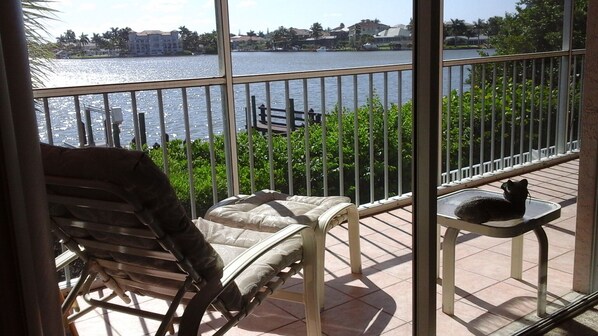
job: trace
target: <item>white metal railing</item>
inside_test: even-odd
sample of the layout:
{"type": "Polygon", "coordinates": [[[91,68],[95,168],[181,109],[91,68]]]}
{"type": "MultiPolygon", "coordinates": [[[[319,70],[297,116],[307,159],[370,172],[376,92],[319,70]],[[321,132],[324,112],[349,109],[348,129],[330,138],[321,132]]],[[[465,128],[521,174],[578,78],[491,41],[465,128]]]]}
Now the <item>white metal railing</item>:
{"type": "MultiPolygon", "coordinates": [[[[153,155],[167,174],[178,176],[175,184],[180,187],[182,174],[191,188],[185,192],[191,216],[202,215],[207,206],[228,195],[228,174],[221,173],[228,168],[223,145],[225,120],[233,116],[237,132],[232,135],[238,151],[236,160],[242,194],[266,188],[311,195],[348,195],[358,204],[372,203],[408,193],[410,189],[410,164],[411,138],[410,134],[411,64],[346,69],[233,77],[234,115],[224,115],[222,106],[223,78],[211,78],[35,90],[34,95],[41,109],[38,115],[41,140],[51,143],[69,143],[80,147],[103,140],[109,147],[122,142],[125,148],[146,141],[153,155]],[[307,113],[311,109],[324,115],[320,124],[308,123],[293,131],[289,124],[279,135],[271,125],[262,134],[252,128],[252,106],[264,103],[270,122],[273,107],[289,111],[291,99],[295,110],[307,113]],[[110,109],[122,109],[122,119],[114,123],[110,109]],[[86,106],[102,107],[102,113],[86,113],[86,106]],[[193,160],[171,159],[175,152],[193,160]]],[[[578,150],[581,80],[584,51],[572,53],[567,112],[558,112],[559,69],[562,52],[444,61],[444,97],[442,127],[442,183],[455,183],[462,179],[497,171],[527,162],[545,159],[557,154],[557,138],[566,139],[566,151],[578,150]],[[558,113],[566,113],[567,125],[562,129],[556,129],[558,113]]]]}
{"type": "Polygon", "coordinates": [[[509,56],[497,58],[495,62],[489,64],[488,59],[456,62],[445,77],[449,92],[453,90],[451,77],[456,75],[458,84],[457,93],[446,98],[453,104],[445,103],[443,123],[443,144],[444,152],[442,172],[442,183],[453,183],[465,178],[495,172],[526,163],[537,161],[579,149],[579,133],[581,105],[583,51],[576,51],[571,54],[570,76],[565,87],[559,86],[559,74],[563,66],[562,58],[569,54],[564,52],[509,56]],[[449,132],[451,114],[458,114],[458,132],[449,132]],[[559,109],[560,93],[564,89],[567,109],[563,110],[559,109]],[[445,146],[456,138],[458,149],[445,146]],[[560,124],[556,121],[565,114],[566,123],[560,124]],[[469,89],[463,89],[463,85],[467,80],[471,80],[469,89]],[[471,73],[464,75],[464,68],[469,64],[471,73]],[[477,111],[479,115],[464,113],[464,111],[477,111]],[[465,100],[471,106],[463,106],[465,100]],[[465,121],[464,115],[470,116],[465,121]]]}

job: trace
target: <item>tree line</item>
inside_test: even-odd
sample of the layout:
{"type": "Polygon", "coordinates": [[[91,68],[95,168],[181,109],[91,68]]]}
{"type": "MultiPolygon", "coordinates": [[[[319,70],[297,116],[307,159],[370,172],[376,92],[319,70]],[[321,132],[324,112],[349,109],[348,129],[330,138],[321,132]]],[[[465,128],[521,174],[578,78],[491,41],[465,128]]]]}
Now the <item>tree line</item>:
{"type": "MultiPolygon", "coordinates": [[[[129,32],[134,31],[129,27],[124,28],[112,27],[102,34],[93,33],[91,37],[87,34],[83,33],[79,35],[74,31],[69,29],[58,37],[56,39],[56,43],[60,48],[73,50],[79,48],[81,52],[83,47],[93,42],[98,49],[120,50],[124,51],[128,50],[128,46],[129,32]]],[[[180,26],[177,31],[181,39],[183,50],[190,53],[217,53],[217,32],[215,31],[200,34],[196,31],[192,31],[185,26],[180,26]]],[[[246,33],[246,36],[268,39],[267,47],[271,47],[283,43],[287,44],[292,43],[296,43],[299,39],[294,28],[286,28],[282,26],[271,33],[266,34],[261,31],[257,32],[251,30],[246,33]]],[[[323,36],[324,30],[321,24],[316,22],[310,28],[311,33],[310,36],[317,38],[323,36]]],[[[231,33],[231,37],[237,36],[231,33]]]]}
{"type": "MultiPolygon", "coordinates": [[[[507,13],[503,16],[494,16],[487,19],[478,19],[470,23],[458,18],[451,19],[444,23],[444,37],[449,37],[448,47],[463,44],[462,37],[476,37],[488,46],[492,46],[500,54],[506,54],[557,50],[561,48],[563,2],[558,0],[521,0],[516,4],[515,13],[507,13]]],[[[244,35],[250,38],[239,43],[243,50],[268,50],[277,48],[289,50],[298,45],[309,36],[316,41],[323,36],[331,33],[331,28],[324,29],[321,23],[315,21],[309,29],[309,35],[299,35],[296,28],[280,26],[275,30],[267,33],[250,30],[244,35]]],[[[56,39],[60,48],[75,51],[92,42],[100,49],[119,50],[125,55],[128,49],[128,36],[132,29],[128,27],[124,28],[112,27],[104,33],[93,33],[91,37],[83,32],[79,36],[72,30],[68,30],[56,39]]],[[[200,34],[181,25],[177,30],[181,39],[183,49],[187,53],[217,53],[217,31],[200,34]]],[[[574,48],[583,48],[585,44],[585,21],[587,9],[587,0],[577,0],[575,4],[573,38],[574,48]]],[[[357,48],[363,44],[373,42],[374,36],[358,33],[350,37],[346,34],[337,35],[334,47],[340,49],[357,48]]],[[[405,27],[412,32],[413,20],[405,27]]],[[[344,24],[340,23],[339,28],[345,28],[344,24]]],[[[379,23],[377,19],[372,21],[379,23]]]]}
{"type": "MultiPolygon", "coordinates": [[[[104,33],[93,33],[90,39],[88,34],[82,33],[78,36],[71,28],[56,38],[56,43],[58,48],[72,52],[82,52],[84,46],[94,43],[96,49],[119,50],[121,55],[125,55],[128,50],[129,33],[133,31],[130,27],[120,28],[116,27],[112,27],[104,33]]],[[[178,30],[179,35],[183,44],[183,49],[189,52],[195,53],[200,52],[215,53],[217,49],[216,45],[217,37],[216,31],[209,33],[200,34],[191,31],[183,25],[178,30]]]]}
{"type": "MultiPolygon", "coordinates": [[[[241,43],[245,49],[258,50],[281,48],[288,50],[299,44],[306,38],[312,38],[316,41],[323,36],[330,34],[331,28],[324,29],[321,23],[315,21],[309,28],[309,35],[298,35],[298,28],[281,26],[271,32],[265,33],[261,31],[256,33],[253,29],[244,34],[251,39],[241,43]]],[[[120,50],[125,54],[128,49],[129,32],[133,30],[129,27],[122,28],[112,27],[104,33],[94,33],[90,36],[84,33],[78,34],[70,29],[55,39],[58,47],[72,51],[70,52],[82,51],[84,46],[94,43],[97,49],[120,50]]],[[[497,26],[503,21],[503,17],[494,17],[487,20],[479,19],[471,24],[466,24],[464,20],[452,19],[450,24],[445,24],[445,36],[475,36],[486,35],[498,30],[497,26]]],[[[217,31],[200,34],[196,31],[192,31],[185,26],[180,26],[177,31],[181,39],[183,50],[189,53],[217,53],[217,31]]],[[[338,34],[335,48],[355,48],[374,41],[374,36],[367,34],[357,34],[351,38],[346,34],[338,34]]],[[[344,24],[340,23],[339,28],[345,28],[344,24]]],[[[406,28],[411,30],[412,22],[406,28]]],[[[231,33],[231,37],[237,36],[231,33]]],[[[380,22],[376,18],[375,22],[380,22]]]]}
{"type": "Polygon", "coordinates": [[[90,44],[91,42],[95,44],[97,48],[106,49],[128,49],[128,34],[133,30],[128,27],[124,28],[113,27],[101,34],[97,33],[93,33],[91,39],[88,34],[82,33],[78,36],[73,30],[69,29],[58,37],[56,39],[57,43],[62,46],[69,44],[84,46],[90,44]]]}

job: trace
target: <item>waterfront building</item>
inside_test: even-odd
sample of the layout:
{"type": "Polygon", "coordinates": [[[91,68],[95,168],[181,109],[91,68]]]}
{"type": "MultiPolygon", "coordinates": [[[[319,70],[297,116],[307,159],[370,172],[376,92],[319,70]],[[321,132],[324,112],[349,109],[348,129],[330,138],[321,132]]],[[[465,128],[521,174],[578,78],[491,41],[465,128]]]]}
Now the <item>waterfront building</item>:
{"type": "Polygon", "coordinates": [[[232,50],[255,50],[259,44],[263,44],[266,40],[262,37],[258,36],[240,35],[235,36],[231,36],[230,41],[232,50]]]}
{"type": "Polygon", "coordinates": [[[375,35],[373,43],[377,45],[388,44],[392,45],[395,49],[401,49],[410,48],[412,45],[412,36],[411,31],[407,29],[405,25],[400,24],[389,28],[382,31],[375,35]]]}
{"type": "Polygon", "coordinates": [[[307,29],[297,28],[292,28],[292,27],[288,29],[290,30],[294,33],[297,38],[302,39],[306,39],[310,37],[311,37],[311,30],[307,29]]]}
{"type": "Polygon", "coordinates": [[[341,23],[341,25],[331,30],[330,33],[331,36],[335,36],[337,40],[347,40],[349,37],[349,28],[345,27],[344,24],[341,23]]]}
{"type": "Polygon", "coordinates": [[[370,35],[374,36],[380,32],[386,29],[390,28],[390,26],[381,23],[377,20],[372,20],[367,19],[359,21],[360,22],[348,27],[349,31],[349,37],[353,37],[359,35],[370,35]]]}
{"type": "Polygon", "coordinates": [[[132,56],[149,56],[172,55],[183,51],[181,39],[179,37],[178,31],[174,30],[169,32],[165,32],[156,30],[147,30],[140,32],[135,32],[133,31],[129,32],[129,54],[132,56]]]}

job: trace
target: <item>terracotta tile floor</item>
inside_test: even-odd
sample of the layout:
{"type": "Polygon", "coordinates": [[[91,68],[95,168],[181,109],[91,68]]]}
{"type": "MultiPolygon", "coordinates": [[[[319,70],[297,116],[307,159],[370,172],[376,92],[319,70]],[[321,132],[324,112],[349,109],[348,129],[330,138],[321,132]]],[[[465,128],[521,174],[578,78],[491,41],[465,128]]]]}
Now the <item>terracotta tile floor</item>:
{"type": "MultiPolygon", "coordinates": [[[[351,274],[348,260],[347,231],[345,226],[336,227],[327,236],[326,272],[326,303],[322,315],[322,328],[325,335],[411,335],[412,264],[410,206],[361,219],[363,275],[351,274]]],[[[440,311],[442,286],[437,285],[437,330],[439,335],[507,335],[535,320],[537,271],[537,242],[533,233],[525,234],[523,282],[510,278],[510,240],[482,237],[463,231],[458,238],[456,250],[456,291],[455,316],[449,316],[440,311]]],[[[578,160],[520,176],[529,180],[531,196],[562,204],[562,217],[545,226],[549,242],[548,289],[549,313],[580,296],[571,290],[577,189],[578,160]]],[[[302,305],[276,300],[269,300],[226,335],[305,335],[304,311],[302,305]]],[[[80,335],[149,335],[156,330],[159,323],[95,309],[76,323],[80,335]]],[[[210,334],[223,320],[217,315],[210,314],[203,318],[205,334],[210,334]]],[[[166,303],[136,296],[137,304],[155,309],[165,309],[166,303]]],[[[499,191],[500,181],[480,187],[484,189],[499,191]]],[[[300,280],[287,285],[300,291],[300,280]]]]}

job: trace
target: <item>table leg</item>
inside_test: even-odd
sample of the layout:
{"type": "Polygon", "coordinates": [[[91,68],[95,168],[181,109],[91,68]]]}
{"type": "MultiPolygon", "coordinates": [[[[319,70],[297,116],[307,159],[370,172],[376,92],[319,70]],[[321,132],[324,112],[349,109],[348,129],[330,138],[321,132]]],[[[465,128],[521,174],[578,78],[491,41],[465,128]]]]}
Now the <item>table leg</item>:
{"type": "Polygon", "coordinates": [[[352,273],[362,273],[361,257],[360,240],[359,221],[359,217],[357,207],[353,205],[347,209],[348,215],[348,230],[349,238],[350,260],[351,269],[352,273]]]}
{"type": "Polygon", "coordinates": [[[440,241],[441,235],[440,226],[441,225],[437,224],[436,241],[437,262],[436,269],[436,276],[438,280],[440,277],[440,247],[441,249],[440,241]]]}
{"type": "Polygon", "coordinates": [[[442,308],[443,312],[449,315],[453,315],[454,313],[455,278],[455,248],[457,236],[460,230],[455,228],[449,227],[445,233],[443,241],[443,261],[442,294],[442,308]]]}
{"type": "Polygon", "coordinates": [[[512,237],[511,256],[511,277],[518,280],[522,280],[522,270],[523,248],[523,242],[524,240],[523,235],[512,237]]]}
{"type": "Polygon", "coordinates": [[[537,289],[538,293],[537,306],[537,316],[543,316],[546,314],[547,296],[547,274],[548,252],[548,242],[547,237],[545,232],[541,226],[534,229],[539,245],[539,255],[538,278],[538,285],[537,289]]]}

